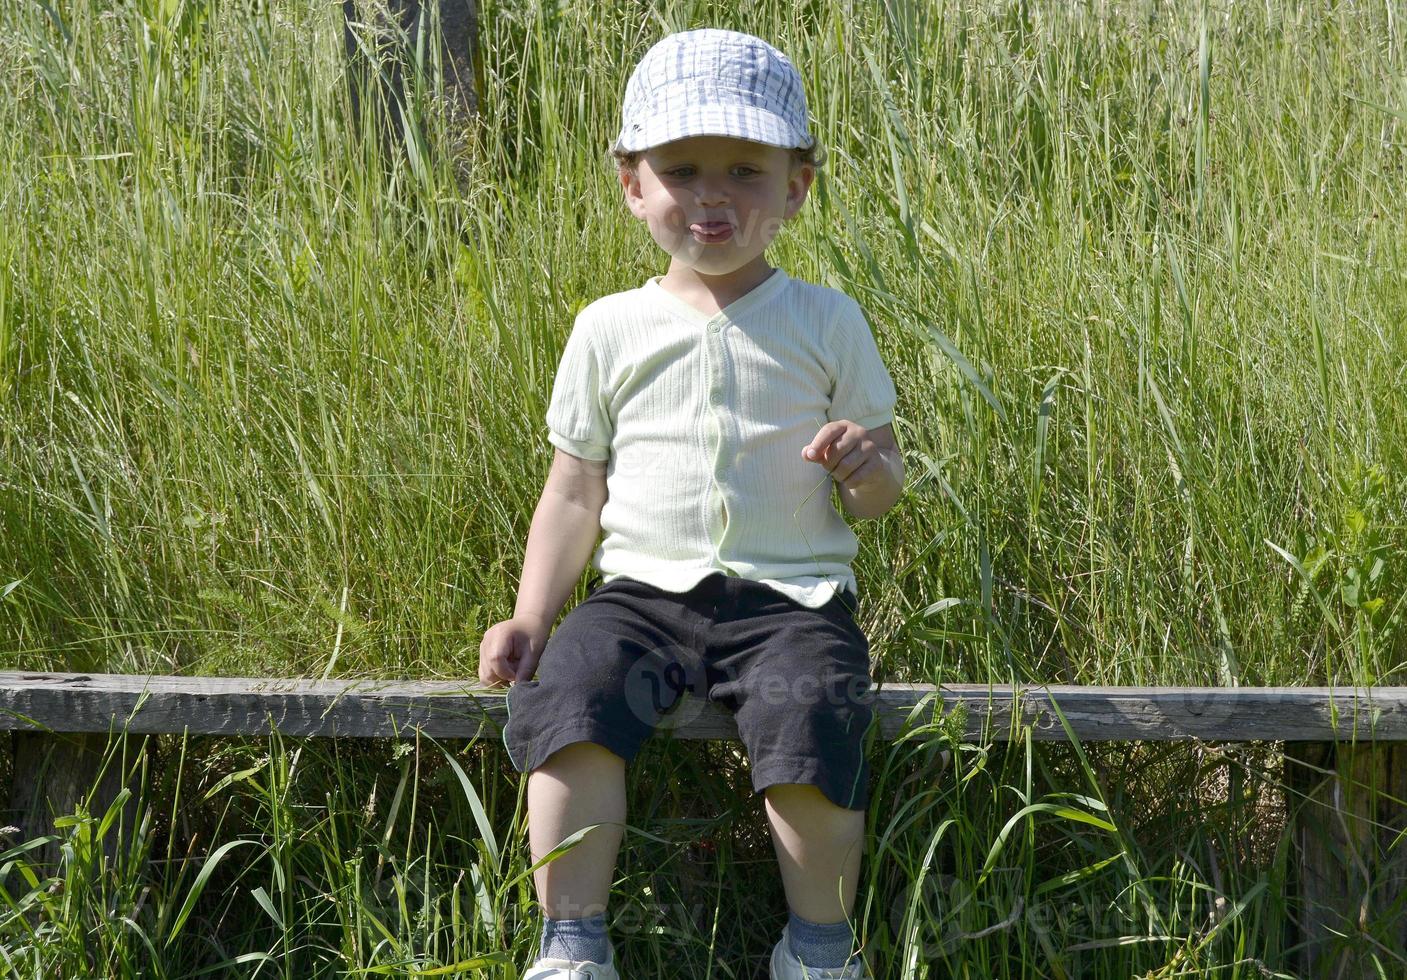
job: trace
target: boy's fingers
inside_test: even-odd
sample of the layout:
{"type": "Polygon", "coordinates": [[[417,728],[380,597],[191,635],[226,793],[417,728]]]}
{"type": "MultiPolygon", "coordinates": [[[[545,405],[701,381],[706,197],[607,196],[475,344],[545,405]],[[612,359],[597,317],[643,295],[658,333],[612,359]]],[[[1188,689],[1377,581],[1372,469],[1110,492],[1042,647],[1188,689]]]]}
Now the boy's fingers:
{"type": "Polygon", "coordinates": [[[860,455],[852,450],[837,466],[833,472],[842,483],[867,480],[873,475],[878,466],[873,457],[866,459],[854,459],[860,455]]]}
{"type": "Polygon", "coordinates": [[[497,658],[486,658],[480,667],[480,681],[486,686],[497,686],[503,683],[505,679],[497,663],[497,658]]]}
{"type": "Polygon", "coordinates": [[[518,633],[514,638],[515,655],[514,659],[516,667],[515,681],[522,681],[530,679],[536,665],[532,657],[531,641],[529,637],[518,633]]]}
{"type": "Polygon", "coordinates": [[[811,442],[803,450],[803,456],[808,459],[815,460],[820,460],[824,457],[825,449],[845,432],[845,423],[841,421],[832,421],[821,427],[811,442]]]}

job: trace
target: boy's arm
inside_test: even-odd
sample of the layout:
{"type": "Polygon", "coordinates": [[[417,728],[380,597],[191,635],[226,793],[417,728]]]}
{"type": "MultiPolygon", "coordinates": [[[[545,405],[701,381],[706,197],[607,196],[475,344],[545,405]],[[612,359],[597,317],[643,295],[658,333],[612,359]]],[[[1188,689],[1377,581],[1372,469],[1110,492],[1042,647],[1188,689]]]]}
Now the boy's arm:
{"type": "Polygon", "coordinates": [[[514,619],[530,619],[538,623],[545,636],[565,604],[595,549],[600,530],[600,513],[607,499],[606,462],[577,457],[557,449],[530,527],[514,614],[514,619]]]}

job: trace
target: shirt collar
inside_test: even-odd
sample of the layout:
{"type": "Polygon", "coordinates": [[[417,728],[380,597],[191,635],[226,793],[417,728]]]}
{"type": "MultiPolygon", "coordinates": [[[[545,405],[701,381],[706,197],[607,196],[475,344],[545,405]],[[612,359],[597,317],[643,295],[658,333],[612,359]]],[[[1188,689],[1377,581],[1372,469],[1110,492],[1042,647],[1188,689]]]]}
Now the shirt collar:
{"type": "Polygon", "coordinates": [[[744,314],[759,307],[781,293],[790,279],[783,269],[779,267],[774,269],[769,277],[751,290],[713,315],[707,314],[670,292],[659,284],[660,275],[650,277],[643,288],[657,302],[692,323],[703,325],[718,320],[735,321],[744,314]]]}

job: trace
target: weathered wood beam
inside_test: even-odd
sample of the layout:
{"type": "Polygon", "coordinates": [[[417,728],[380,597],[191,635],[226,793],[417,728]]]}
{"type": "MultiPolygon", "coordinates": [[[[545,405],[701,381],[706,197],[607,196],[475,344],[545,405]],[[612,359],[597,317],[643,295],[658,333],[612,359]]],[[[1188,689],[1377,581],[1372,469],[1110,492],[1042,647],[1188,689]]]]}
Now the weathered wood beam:
{"type": "MultiPolygon", "coordinates": [[[[486,730],[498,732],[507,718],[504,687],[483,689],[476,682],[279,679],[0,672],[0,729],[46,729],[62,732],[105,732],[124,729],[132,733],[259,734],[275,729],[289,736],[399,737],[417,728],[436,737],[473,737],[486,730]]],[[[1211,741],[1407,741],[1407,687],[1265,687],[1261,688],[1026,686],[959,684],[933,686],[889,683],[872,688],[883,738],[895,738],[912,712],[923,722],[965,707],[967,736],[1001,740],[1022,735],[1016,723],[1033,725],[1032,738],[1057,742],[1067,737],[1055,709],[1061,710],[1081,741],[1165,741],[1193,738],[1211,741]]],[[[683,739],[737,739],[736,725],[725,707],[687,697],[658,726],[683,739]]]]}

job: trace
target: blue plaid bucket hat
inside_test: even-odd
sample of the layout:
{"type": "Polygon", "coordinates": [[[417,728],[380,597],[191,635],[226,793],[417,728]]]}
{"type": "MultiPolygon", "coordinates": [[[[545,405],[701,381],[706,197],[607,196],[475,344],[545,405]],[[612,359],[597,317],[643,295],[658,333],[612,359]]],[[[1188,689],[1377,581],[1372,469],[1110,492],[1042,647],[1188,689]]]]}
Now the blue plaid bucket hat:
{"type": "Polygon", "coordinates": [[[807,107],[800,74],[784,53],[756,36],[726,30],[706,28],[672,34],[657,42],[644,56],[627,82],[622,112],[622,129],[612,149],[619,151],[638,151],[686,137],[702,135],[728,136],[788,148],[809,148],[814,142],[808,128],[807,107]]]}

